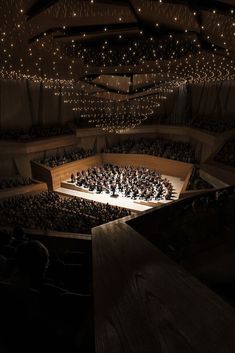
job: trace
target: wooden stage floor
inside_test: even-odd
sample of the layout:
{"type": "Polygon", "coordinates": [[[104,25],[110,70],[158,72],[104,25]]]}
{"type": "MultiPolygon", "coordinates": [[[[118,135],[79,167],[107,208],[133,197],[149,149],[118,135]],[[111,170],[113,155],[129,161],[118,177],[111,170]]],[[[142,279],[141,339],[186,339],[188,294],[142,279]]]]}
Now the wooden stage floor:
{"type": "MultiPolygon", "coordinates": [[[[85,199],[112,205],[112,206],[116,206],[126,208],[132,211],[139,212],[145,211],[154,207],[167,203],[172,202],[164,200],[153,202],[154,201],[149,202],[142,200],[134,200],[120,195],[117,197],[112,197],[108,194],[97,194],[92,192],[86,191],[80,191],[82,189],[71,183],[68,180],[61,183],[61,187],[56,189],[55,191],[63,195],[79,197],[85,199]]],[[[171,182],[174,187],[174,195],[173,200],[177,200],[180,194],[183,187],[184,182],[179,178],[174,177],[165,175],[162,176],[165,177],[171,182]]]]}

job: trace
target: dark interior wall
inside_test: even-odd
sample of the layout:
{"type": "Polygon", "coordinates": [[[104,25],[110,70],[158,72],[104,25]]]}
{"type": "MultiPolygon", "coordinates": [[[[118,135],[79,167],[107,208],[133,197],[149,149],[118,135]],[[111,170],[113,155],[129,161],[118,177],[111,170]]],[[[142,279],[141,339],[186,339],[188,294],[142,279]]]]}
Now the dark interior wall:
{"type": "Polygon", "coordinates": [[[69,121],[73,120],[73,113],[71,108],[68,104],[64,104],[60,96],[55,96],[53,90],[45,88],[40,84],[27,81],[22,81],[0,80],[0,129],[9,129],[28,128],[34,125],[41,125],[45,126],[50,125],[64,124],[69,121]]]}
{"type": "Polygon", "coordinates": [[[221,120],[228,121],[235,121],[235,106],[234,102],[235,96],[235,81],[226,81],[222,82],[218,82],[213,84],[203,84],[189,87],[192,105],[192,118],[207,118],[219,121],[221,120]]]}
{"type": "MultiPolygon", "coordinates": [[[[20,81],[0,80],[0,129],[28,128],[33,125],[44,125],[63,124],[74,120],[74,115],[71,105],[63,103],[62,97],[54,95],[54,91],[46,88],[38,83],[34,83],[27,81],[20,81]]],[[[147,125],[152,119],[154,122],[175,124],[186,123],[186,124],[195,119],[210,119],[218,121],[222,120],[229,121],[235,121],[235,106],[234,102],[235,92],[235,81],[227,81],[210,84],[203,84],[182,86],[174,92],[167,94],[167,99],[161,100],[160,105],[153,117],[146,120],[147,125]]]]}
{"type": "Polygon", "coordinates": [[[235,81],[223,81],[225,82],[205,83],[194,85],[189,85],[181,87],[173,93],[168,94],[167,99],[161,101],[161,105],[157,110],[153,117],[146,120],[146,124],[148,124],[148,120],[158,122],[162,124],[166,123],[171,124],[183,124],[181,123],[189,124],[191,121],[199,119],[208,119],[216,121],[226,121],[228,122],[235,121],[235,106],[234,102],[235,94],[235,81]]]}

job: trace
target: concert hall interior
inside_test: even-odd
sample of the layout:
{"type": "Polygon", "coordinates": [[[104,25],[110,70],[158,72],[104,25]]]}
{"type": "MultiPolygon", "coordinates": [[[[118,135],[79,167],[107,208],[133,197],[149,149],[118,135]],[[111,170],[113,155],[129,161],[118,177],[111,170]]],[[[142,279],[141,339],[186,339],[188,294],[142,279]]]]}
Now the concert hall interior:
{"type": "Polygon", "coordinates": [[[115,353],[235,353],[235,345],[235,69],[235,0],[0,0],[0,305],[0,353],[24,352],[115,353]]]}

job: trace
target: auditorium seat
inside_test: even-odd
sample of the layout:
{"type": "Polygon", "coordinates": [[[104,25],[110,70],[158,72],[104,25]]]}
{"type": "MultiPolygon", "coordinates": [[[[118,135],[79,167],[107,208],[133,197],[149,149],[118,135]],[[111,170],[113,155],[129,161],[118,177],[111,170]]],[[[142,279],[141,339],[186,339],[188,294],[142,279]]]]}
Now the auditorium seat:
{"type": "Polygon", "coordinates": [[[64,264],[63,269],[62,278],[65,286],[68,290],[82,294],[86,294],[90,293],[91,286],[90,281],[90,277],[89,272],[88,272],[86,267],[80,264],[64,264]]]}

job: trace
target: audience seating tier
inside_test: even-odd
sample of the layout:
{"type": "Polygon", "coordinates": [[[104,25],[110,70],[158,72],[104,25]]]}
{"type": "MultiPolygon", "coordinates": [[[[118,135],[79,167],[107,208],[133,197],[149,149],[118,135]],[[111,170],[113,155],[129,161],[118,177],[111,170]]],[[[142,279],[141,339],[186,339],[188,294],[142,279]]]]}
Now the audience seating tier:
{"type": "Polygon", "coordinates": [[[0,202],[0,224],[3,226],[10,226],[13,224],[23,227],[35,229],[52,230],[75,233],[90,234],[93,227],[124,217],[130,214],[128,210],[119,207],[115,207],[108,204],[100,203],[75,197],[60,197],[58,193],[52,192],[42,192],[35,195],[23,195],[16,197],[5,199],[0,202]]]}
{"type": "MultiPolygon", "coordinates": [[[[142,135],[154,136],[158,135],[159,136],[175,136],[179,138],[185,137],[193,139],[205,144],[213,146],[218,136],[208,131],[202,131],[195,128],[190,127],[186,126],[164,125],[145,125],[137,127],[131,129],[131,135],[129,131],[123,134],[127,137],[130,135],[140,136],[142,135]]],[[[76,135],[80,137],[87,136],[98,136],[104,134],[99,128],[93,129],[86,128],[88,129],[77,129],[76,135]]]]}
{"type": "Polygon", "coordinates": [[[63,147],[67,147],[75,145],[79,142],[76,136],[72,135],[67,135],[69,136],[63,136],[47,138],[29,142],[24,142],[4,141],[0,140],[0,155],[7,155],[11,154],[13,155],[24,154],[28,154],[46,151],[52,150],[63,147]]]}
{"type": "Polygon", "coordinates": [[[34,179],[33,184],[25,186],[18,187],[16,188],[6,189],[0,190],[0,199],[4,199],[13,197],[18,195],[29,194],[39,193],[43,191],[47,191],[48,190],[47,183],[41,182],[35,180],[34,179]]]}
{"type": "Polygon", "coordinates": [[[13,231],[0,231],[0,304],[2,321],[0,327],[1,351],[14,352],[18,350],[25,352],[35,352],[50,351],[63,352],[67,350],[71,352],[93,352],[93,342],[94,338],[92,312],[92,302],[91,239],[83,240],[79,238],[62,236],[56,234],[52,235],[30,234],[18,227],[14,227],[13,231]]]}

